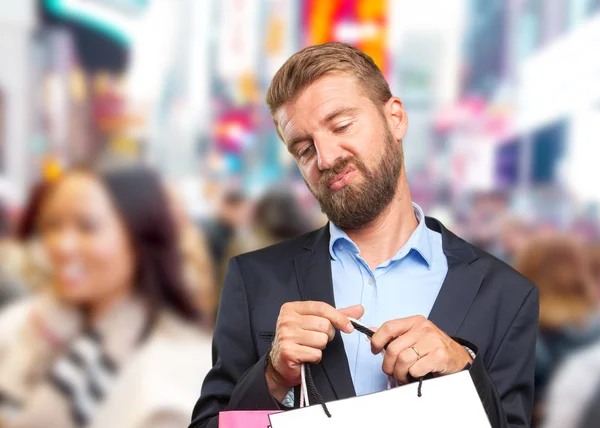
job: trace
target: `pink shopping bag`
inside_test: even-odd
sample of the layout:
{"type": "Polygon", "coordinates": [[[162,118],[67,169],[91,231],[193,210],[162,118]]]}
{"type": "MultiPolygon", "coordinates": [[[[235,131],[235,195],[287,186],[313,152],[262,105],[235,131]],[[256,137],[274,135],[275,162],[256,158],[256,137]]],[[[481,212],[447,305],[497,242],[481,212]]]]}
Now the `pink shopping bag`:
{"type": "Polygon", "coordinates": [[[269,415],[274,413],[278,413],[280,411],[228,411],[219,413],[219,428],[267,428],[270,426],[269,415]]]}

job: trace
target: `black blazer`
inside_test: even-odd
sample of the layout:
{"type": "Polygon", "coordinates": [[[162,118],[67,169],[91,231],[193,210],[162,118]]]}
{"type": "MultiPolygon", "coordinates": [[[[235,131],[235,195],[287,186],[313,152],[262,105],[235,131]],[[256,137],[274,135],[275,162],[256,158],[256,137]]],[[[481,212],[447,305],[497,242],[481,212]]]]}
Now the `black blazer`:
{"type": "MultiPolygon", "coordinates": [[[[269,392],[264,374],[265,359],[270,347],[281,305],[288,301],[316,300],[335,305],[329,251],[330,229],[326,226],[299,238],[234,258],[229,263],[213,343],[214,366],[205,379],[201,395],[194,409],[190,428],[218,427],[218,412],[225,410],[279,410],[280,406],[269,392]]],[[[470,372],[491,423],[495,427],[529,427],[532,413],[536,333],[539,307],[539,294],[535,286],[507,265],[459,238],[434,219],[426,218],[427,227],[441,233],[443,250],[448,260],[448,272],[428,319],[449,335],[473,343],[477,354],[470,372]]],[[[322,362],[311,369],[316,386],[326,402],[355,395],[342,339],[338,330],[334,339],[323,352],[322,362]]]]}

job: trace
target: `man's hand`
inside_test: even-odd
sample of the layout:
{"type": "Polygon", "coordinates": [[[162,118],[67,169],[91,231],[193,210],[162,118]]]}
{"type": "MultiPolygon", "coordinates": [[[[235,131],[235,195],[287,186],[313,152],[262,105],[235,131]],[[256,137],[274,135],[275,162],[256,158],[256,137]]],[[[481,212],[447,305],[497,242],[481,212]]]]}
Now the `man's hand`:
{"type": "Polygon", "coordinates": [[[408,374],[416,378],[432,373],[439,375],[451,374],[461,371],[472,359],[468,351],[423,316],[415,316],[386,322],[376,331],[371,340],[372,350],[374,354],[380,353],[389,342],[385,354],[382,369],[386,374],[393,377],[402,384],[408,383],[408,374]]]}
{"type": "Polygon", "coordinates": [[[301,380],[300,372],[302,363],[318,363],[322,357],[322,351],[334,337],[336,328],[346,333],[351,333],[354,329],[348,318],[360,318],[364,312],[364,308],[360,305],[338,310],[323,302],[309,301],[307,302],[291,302],[283,305],[278,318],[276,330],[265,373],[271,394],[280,401],[285,397],[290,387],[300,384],[301,380]]]}

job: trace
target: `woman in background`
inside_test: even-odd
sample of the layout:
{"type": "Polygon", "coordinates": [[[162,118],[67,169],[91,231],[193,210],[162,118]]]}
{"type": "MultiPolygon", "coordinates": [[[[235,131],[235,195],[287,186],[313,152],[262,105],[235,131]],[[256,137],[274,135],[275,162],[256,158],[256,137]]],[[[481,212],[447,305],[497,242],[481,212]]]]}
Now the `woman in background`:
{"type": "Polygon", "coordinates": [[[175,227],[161,183],[155,174],[145,168],[130,168],[98,173],[82,170],[72,171],[55,184],[44,198],[40,216],[39,230],[53,269],[51,285],[37,295],[5,309],[0,316],[0,426],[14,428],[62,427],[176,428],[188,425],[190,410],[198,395],[197,386],[211,366],[210,338],[198,328],[198,317],[186,294],[181,275],[181,264],[175,227]]]}

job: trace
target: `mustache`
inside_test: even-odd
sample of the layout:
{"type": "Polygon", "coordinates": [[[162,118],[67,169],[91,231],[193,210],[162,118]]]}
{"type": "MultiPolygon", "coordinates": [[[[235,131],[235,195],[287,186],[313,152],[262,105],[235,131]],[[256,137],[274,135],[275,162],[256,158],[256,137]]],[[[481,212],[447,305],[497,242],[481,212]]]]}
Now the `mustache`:
{"type": "Polygon", "coordinates": [[[352,157],[347,157],[342,159],[338,159],[334,164],[332,168],[323,172],[319,180],[319,188],[328,188],[329,184],[335,177],[337,175],[345,170],[349,166],[353,164],[358,170],[364,173],[365,171],[365,167],[363,163],[359,160],[352,157]]]}

